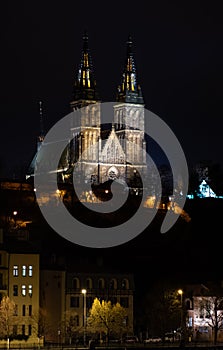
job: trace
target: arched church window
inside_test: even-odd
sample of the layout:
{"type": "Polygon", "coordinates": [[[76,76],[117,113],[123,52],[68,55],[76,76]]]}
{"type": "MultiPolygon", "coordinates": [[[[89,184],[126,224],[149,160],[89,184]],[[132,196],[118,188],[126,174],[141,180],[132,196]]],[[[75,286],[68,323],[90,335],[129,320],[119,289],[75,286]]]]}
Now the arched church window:
{"type": "Polygon", "coordinates": [[[104,279],[100,278],[98,281],[98,289],[104,289],[105,285],[104,279]]]}
{"type": "Polygon", "coordinates": [[[78,289],[79,287],[79,278],[75,278],[77,277],[73,278],[72,283],[72,288],[74,289],[78,289]]]}
{"type": "Polygon", "coordinates": [[[121,283],[121,289],[125,290],[128,289],[129,289],[129,282],[126,278],[122,280],[121,283]]]}
{"type": "Polygon", "coordinates": [[[92,279],[91,278],[87,278],[86,281],[86,288],[88,289],[92,289],[92,279]]]}

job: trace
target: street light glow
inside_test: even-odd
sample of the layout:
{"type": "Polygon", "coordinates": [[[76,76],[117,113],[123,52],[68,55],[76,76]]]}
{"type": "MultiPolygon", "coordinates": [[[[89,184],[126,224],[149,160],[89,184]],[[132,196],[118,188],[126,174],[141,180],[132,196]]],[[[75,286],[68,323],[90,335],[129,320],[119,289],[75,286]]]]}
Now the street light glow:
{"type": "Polygon", "coordinates": [[[82,291],[82,294],[86,294],[87,290],[86,292],[86,289],[82,289],[81,293],[82,291]]]}

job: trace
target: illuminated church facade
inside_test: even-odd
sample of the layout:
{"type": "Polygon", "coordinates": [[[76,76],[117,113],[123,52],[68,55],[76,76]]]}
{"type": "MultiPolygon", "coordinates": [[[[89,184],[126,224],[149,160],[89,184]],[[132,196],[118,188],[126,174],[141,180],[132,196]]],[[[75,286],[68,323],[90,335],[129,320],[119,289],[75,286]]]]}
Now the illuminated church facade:
{"type": "MultiPolygon", "coordinates": [[[[113,104],[113,120],[107,128],[103,127],[102,112],[102,104],[100,100],[96,85],[91,57],[88,44],[88,35],[85,33],[83,37],[83,46],[80,65],[74,83],[73,98],[70,104],[72,117],[71,117],[70,140],[69,145],[63,153],[57,171],[62,182],[69,182],[73,174],[74,168],[76,174],[82,176],[86,182],[93,182],[100,184],[106,181],[115,179],[131,188],[139,188],[141,185],[139,173],[145,175],[147,171],[146,156],[145,125],[145,111],[144,102],[140,86],[137,81],[136,71],[132,47],[132,40],[129,35],[126,45],[126,55],[121,82],[117,89],[116,100],[113,104]]],[[[42,136],[41,143],[45,140],[42,136]]]]}

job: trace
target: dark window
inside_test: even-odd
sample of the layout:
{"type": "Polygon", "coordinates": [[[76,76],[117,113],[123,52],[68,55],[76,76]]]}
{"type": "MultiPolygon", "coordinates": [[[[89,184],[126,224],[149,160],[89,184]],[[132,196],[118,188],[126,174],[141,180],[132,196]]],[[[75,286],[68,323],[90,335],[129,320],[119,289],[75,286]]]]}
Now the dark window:
{"type": "Polygon", "coordinates": [[[13,285],[13,296],[18,296],[18,285],[13,285]]]}
{"type": "Polygon", "coordinates": [[[191,306],[190,303],[191,305],[190,300],[187,300],[186,303],[186,310],[190,310],[191,306]]]}
{"type": "Polygon", "coordinates": [[[91,308],[93,303],[93,297],[87,297],[86,300],[86,304],[87,308],[91,308]]]}
{"type": "Polygon", "coordinates": [[[88,290],[91,289],[91,281],[92,280],[88,279],[86,281],[86,287],[88,290]]]}
{"type": "Polygon", "coordinates": [[[76,326],[79,326],[79,316],[77,315],[75,316],[76,326]]]}
{"type": "Polygon", "coordinates": [[[75,277],[72,281],[72,287],[73,289],[77,289],[78,287],[78,279],[76,278],[75,277]]]}
{"type": "Polygon", "coordinates": [[[110,297],[110,300],[113,305],[115,305],[117,302],[117,297],[110,297]]]}
{"type": "Polygon", "coordinates": [[[16,336],[17,334],[17,325],[13,325],[13,335],[16,336]]]}
{"type": "Polygon", "coordinates": [[[29,316],[32,316],[32,305],[29,305],[29,316]]]}
{"type": "Polygon", "coordinates": [[[0,265],[2,265],[2,254],[0,254],[0,265]]]}
{"type": "Polygon", "coordinates": [[[99,289],[103,289],[104,287],[104,281],[101,279],[99,279],[98,282],[98,287],[99,289]]]}
{"type": "Polygon", "coordinates": [[[28,335],[31,336],[32,334],[32,325],[28,325],[28,335]]]}
{"type": "Polygon", "coordinates": [[[25,316],[26,312],[26,305],[22,305],[22,316],[25,316]]]}
{"type": "Polygon", "coordinates": [[[22,325],[22,335],[25,335],[25,325],[22,325]]]}
{"type": "Polygon", "coordinates": [[[127,288],[127,284],[125,278],[123,281],[122,279],[121,288],[122,289],[126,290],[127,288]]]}
{"type": "Polygon", "coordinates": [[[111,280],[109,284],[109,288],[112,290],[114,290],[115,284],[114,285],[114,280],[111,280]]]}
{"type": "Polygon", "coordinates": [[[14,314],[14,316],[18,316],[18,305],[15,305],[14,310],[13,316],[14,314]]]}
{"type": "Polygon", "coordinates": [[[129,306],[129,301],[128,297],[121,297],[120,300],[120,305],[125,308],[128,308],[129,306]]]}
{"type": "Polygon", "coordinates": [[[71,296],[70,301],[70,307],[75,307],[75,308],[79,307],[79,297],[77,297],[71,296]]]}

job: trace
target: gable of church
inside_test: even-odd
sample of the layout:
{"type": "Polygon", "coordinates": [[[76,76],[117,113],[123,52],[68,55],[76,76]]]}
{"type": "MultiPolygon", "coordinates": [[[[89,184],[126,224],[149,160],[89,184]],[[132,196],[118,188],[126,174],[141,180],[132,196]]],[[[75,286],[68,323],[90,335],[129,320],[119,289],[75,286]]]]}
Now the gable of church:
{"type": "Polygon", "coordinates": [[[125,162],[125,153],[113,128],[112,130],[107,140],[106,140],[101,153],[101,161],[102,163],[115,164],[124,164],[125,162]]]}

